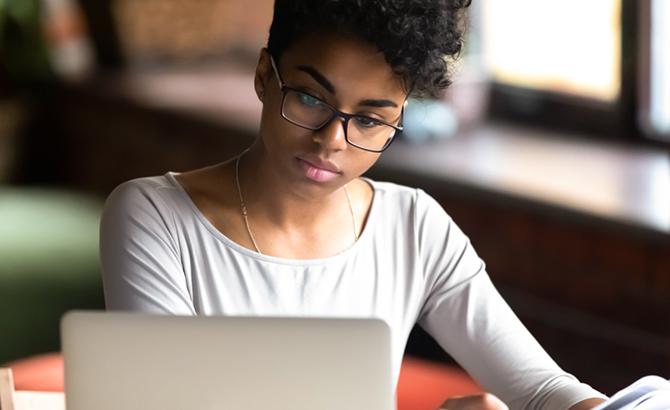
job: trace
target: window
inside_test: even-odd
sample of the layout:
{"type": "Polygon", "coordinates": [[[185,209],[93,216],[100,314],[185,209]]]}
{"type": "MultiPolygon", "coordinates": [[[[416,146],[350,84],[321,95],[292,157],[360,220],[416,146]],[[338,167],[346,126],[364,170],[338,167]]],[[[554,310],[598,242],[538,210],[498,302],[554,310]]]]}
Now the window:
{"type": "Polygon", "coordinates": [[[670,46],[670,28],[667,24],[670,19],[670,3],[666,0],[651,0],[643,12],[643,20],[647,24],[642,24],[643,28],[649,31],[643,37],[649,43],[641,48],[647,53],[642,57],[641,72],[643,80],[641,84],[642,89],[641,96],[641,124],[647,134],[654,137],[670,141],[670,46]]]}
{"type": "Polygon", "coordinates": [[[619,97],[620,85],[621,46],[619,40],[621,35],[620,0],[490,0],[483,6],[483,38],[486,64],[494,80],[498,82],[526,88],[539,89],[609,102],[615,101],[619,97]]]}
{"type": "Polygon", "coordinates": [[[655,137],[670,142],[670,50],[667,46],[670,42],[670,1],[662,0],[483,0],[475,20],[479,23],[477,35],[486,71],[491,79],[489,110],[494,119],[510,120],[560,130],[574,131],[584,135],[599,135],[604,138],[642,142],[647,137],[655,137]]]}

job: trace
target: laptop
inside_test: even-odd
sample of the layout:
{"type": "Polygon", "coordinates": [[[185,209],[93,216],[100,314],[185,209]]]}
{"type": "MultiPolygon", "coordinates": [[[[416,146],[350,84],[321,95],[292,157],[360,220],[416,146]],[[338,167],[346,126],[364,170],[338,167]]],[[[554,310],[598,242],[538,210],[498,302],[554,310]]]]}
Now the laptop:
{"type": "Polygon", "coordinates": [[[391,410],[395,408],[391,363],[390,330],[382,320],[368,319],[161,316],[131,313],[103,312],[69,312],[61,321],[62,348],[64,353],[66,406],[67,410],[275,410],[391,410]]]}

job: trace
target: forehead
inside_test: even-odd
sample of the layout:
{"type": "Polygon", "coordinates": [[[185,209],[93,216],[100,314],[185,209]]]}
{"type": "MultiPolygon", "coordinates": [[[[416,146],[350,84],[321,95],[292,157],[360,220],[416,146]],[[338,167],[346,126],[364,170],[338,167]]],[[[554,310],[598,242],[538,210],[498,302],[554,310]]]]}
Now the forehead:
{"type": "Polygon", "coordinates": [[[404,101],[406,94],[401,77],[395,73],[390,65],[386,62],[383,54],[377,50],[373,44],[351,36],[329,33],[313,33],[299,39],[283,52],[280,64],[282,73],[285,77],[285,81],[309,78],[308,74],[296,69],[300,66],[310,66],[317,70],[331,82],[335,88],[338,97],[345,96],[364,98],[380,98],[391,99],[399,103],[404,101]]]}

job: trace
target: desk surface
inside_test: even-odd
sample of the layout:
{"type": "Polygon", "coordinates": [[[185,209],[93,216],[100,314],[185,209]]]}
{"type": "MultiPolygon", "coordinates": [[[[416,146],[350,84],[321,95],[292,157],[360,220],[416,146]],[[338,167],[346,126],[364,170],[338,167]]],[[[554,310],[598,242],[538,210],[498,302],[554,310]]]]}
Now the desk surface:
{"type": "Polygon", "coordinates": [[[385,172],[408,173],[475,189],[534,202],[538,204],[563,209],[639,229],[670,238],[670,155],[659,150],[616,145],[577,139],[544,131],[504,125],[486,125],[451,139],[419,144],[399,142],[381,156],[378,166],[385,172]]]}

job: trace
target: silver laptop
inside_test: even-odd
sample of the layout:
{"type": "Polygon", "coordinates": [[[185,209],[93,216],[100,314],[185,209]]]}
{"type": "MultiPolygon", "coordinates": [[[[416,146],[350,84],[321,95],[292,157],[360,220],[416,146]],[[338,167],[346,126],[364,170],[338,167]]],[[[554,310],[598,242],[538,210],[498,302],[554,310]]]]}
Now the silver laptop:
{"type": "Polygon", "coordinates": [[[390,330],[383,321],[375,319],[336,319],[160,316],[140,314],[99,312],[70,312],[61,321],[62,346],[65,362],[66,410],[290,410],[391,410],[395,408],[391,364],[390,330]]]}

